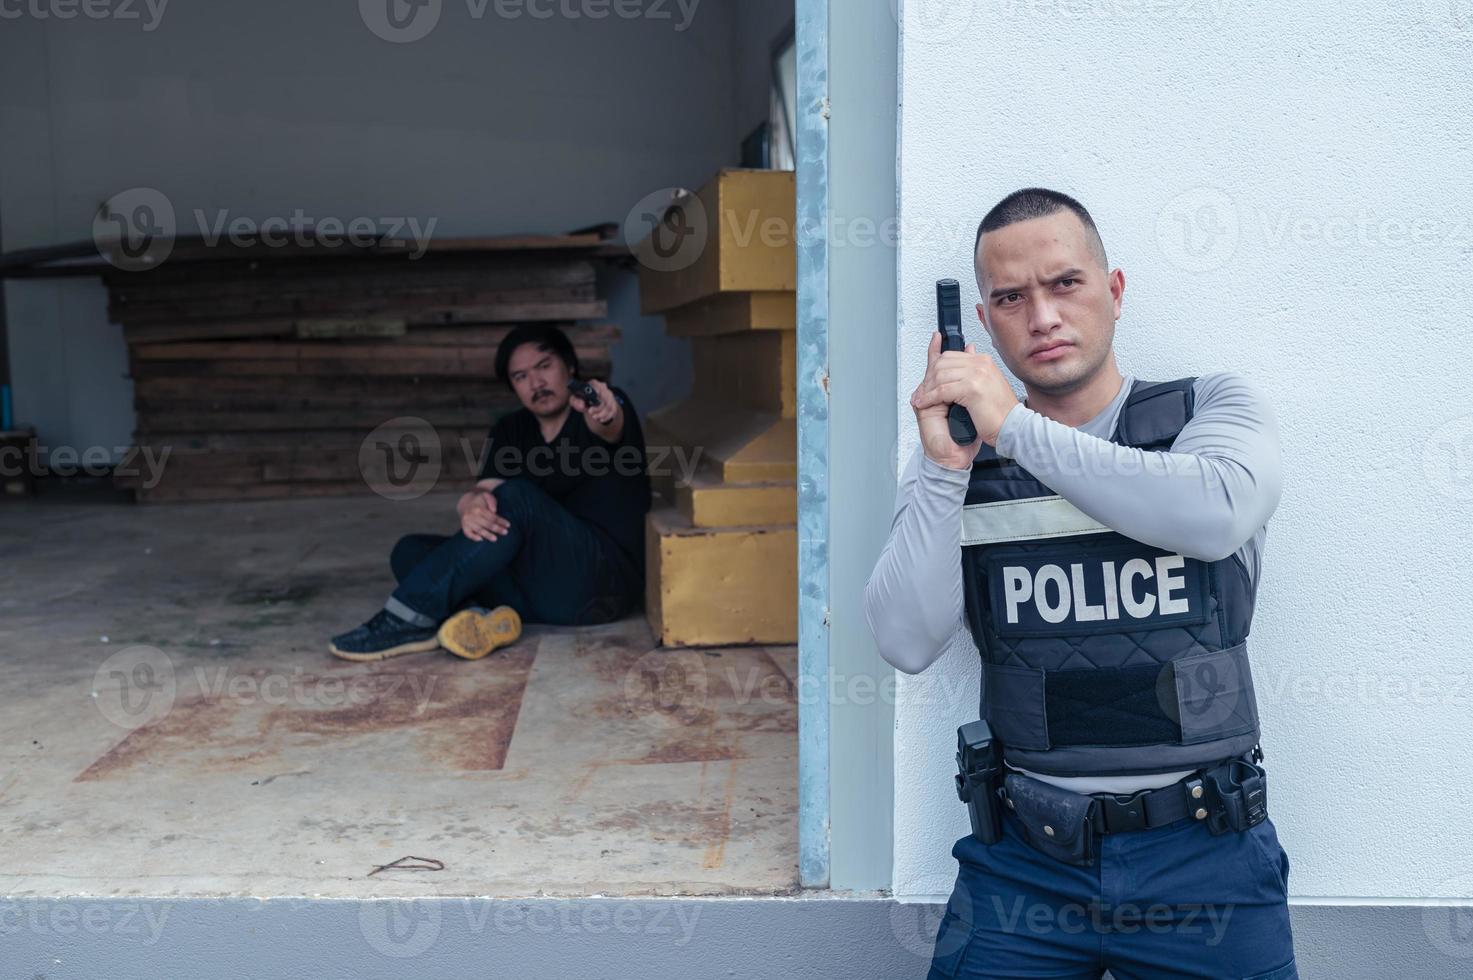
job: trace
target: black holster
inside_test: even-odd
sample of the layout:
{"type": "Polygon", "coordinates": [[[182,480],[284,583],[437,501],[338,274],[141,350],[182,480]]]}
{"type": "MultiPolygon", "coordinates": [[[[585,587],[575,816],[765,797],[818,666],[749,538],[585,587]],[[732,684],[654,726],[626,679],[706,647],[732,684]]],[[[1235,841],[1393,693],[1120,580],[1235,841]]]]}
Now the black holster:
{"type": "Polygon", "coordinates": [[[1242,832],[1262,822],[1267,816],[1267,793],[1266,772],[1262,767],[1244,758],[1236,758],[1206,771],[1199,777],[1186,781],[1188,796],[1195,795],[1199,787],[1207,816],[1205,820],[1211,833],[1216,836],[1229,832],[1242,832]]]}
{"type": "Polygon", "coordinates": [[[958,741],[956,787],[959,798],[968,808],[973,836],[985,844],[993,844],[1001,839],[1002,832],[998,793],[1001,758],[1001,745],[993,737],[986,720],[976,720],[958,728],[958,741]]]}

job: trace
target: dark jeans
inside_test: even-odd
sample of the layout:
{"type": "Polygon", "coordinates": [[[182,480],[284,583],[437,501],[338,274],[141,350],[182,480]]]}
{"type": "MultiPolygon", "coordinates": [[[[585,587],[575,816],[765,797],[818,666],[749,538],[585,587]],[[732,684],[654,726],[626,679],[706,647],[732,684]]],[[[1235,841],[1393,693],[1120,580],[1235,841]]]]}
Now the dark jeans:
{"type": "Polygon", "coordinates": [[[1012,814],[1003,811],[1004,838],[989,847],[969,835],[957,841],[952,853],[959,863],[958,877],[937,934],[929,980],[1035,977],[1098,980],[1106,967],[1117,980],[1178,980],[1185,977],[1248,978],[1252,980],[1293,980],[1297,978],[1287,898],[1289,861],[1268,818],[1247,831],[1213,836],[1204,823],[1187,818],[1154,829],[1106,835],[1092,867],[1071,866],[1044,855],[1025,842],[1012,814]]]}
{"type": "Polygon", "coordinates": [[[465,605],[512,606],[525,621],[557,625],[590,625],[612,621],[628,614],[639,602],[643,584],[635,567],[617,548],[529,481],[512,478],[495,489],[498,512],[510,522],[509,531],[494,541],[473,541],[460,532],[452,536],[418,534],[405,536],[394,547],[390,561],[398,586],[392,597],[437,625],[465,605]]]}

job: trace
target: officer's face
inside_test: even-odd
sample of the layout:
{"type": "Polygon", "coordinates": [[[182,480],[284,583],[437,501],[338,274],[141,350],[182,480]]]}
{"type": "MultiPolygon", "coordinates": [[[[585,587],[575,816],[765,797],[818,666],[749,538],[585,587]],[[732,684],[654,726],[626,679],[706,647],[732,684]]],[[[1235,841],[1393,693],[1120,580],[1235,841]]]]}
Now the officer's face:
{"type": "Polygon", "coordinates": [[[1121,271],[1107,272],[1098,253],[1091,246],[1088,230],[1076,215],[1066,209],[1048,216],[1017,223],[983,234],[975,260],[982,299],[977,312],[999,356],[1012,373],[1030,387],[1044,391],[1069,391],[1089,381],[1109,358],[1125,280],[1121,271]]]}
{"type": "Polygon", "coordinates": [[[520,402],[535,415],[543,417],[555,416],[567,406],[570,396],[566,385],[571,376],[568,367],[559,355],[550,349],[545,349],[534,343],[525,343],[513,350],[508,362],[507,377],[520,402]]]}

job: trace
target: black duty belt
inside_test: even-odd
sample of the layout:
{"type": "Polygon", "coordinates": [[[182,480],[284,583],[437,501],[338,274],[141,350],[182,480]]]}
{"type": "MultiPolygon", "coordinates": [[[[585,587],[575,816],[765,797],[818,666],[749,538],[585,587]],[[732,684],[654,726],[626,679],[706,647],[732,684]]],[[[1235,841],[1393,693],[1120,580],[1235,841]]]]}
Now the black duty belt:
{"type": "Polygon", "coordinates": [[[1203,804],[1206,791],[1202,782],[1200,770],[1180,781],[1162,788],[1142,790],[1130,795],[1090,794],[1098,803],[1097,833],[1104,834],[1150,829],[1172,823],[1194,813],[1194,809],[1202,814],[1198,819],[1206,819],[1208,812],[1203,804]]]}
{"type": "MultiPolygon", "coordinates": [[[[1214,833],[1244,829],[1262,820],[1266,794],[1263,789],[1262,771],[1245,757],[1225,765],[1233,771],[1229,776],[1223,767],[1199,770],[1168,786],[1125,794],[1096,793],[1086,795],[1096,802],[1089,821],[1093,834],[1098,835],[1152,829],[1186,818],[1206,822],[1214,833]]],[[[1004,787],[1000,793],[1010,811],[1016,808],[1004,787]]],[[[1256,752],[1251,758],[1257,759],[1262,757],[1256,752]]]]}

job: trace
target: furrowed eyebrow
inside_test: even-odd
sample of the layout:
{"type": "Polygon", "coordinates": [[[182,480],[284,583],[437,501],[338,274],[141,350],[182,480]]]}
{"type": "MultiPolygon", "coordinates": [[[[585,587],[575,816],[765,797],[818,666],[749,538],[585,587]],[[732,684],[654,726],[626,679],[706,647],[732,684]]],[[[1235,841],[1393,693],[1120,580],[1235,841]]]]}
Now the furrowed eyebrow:
{"type": "Polygon", "coordinates": [[[529,370],[541,368],[550,363],[551,355],[544,357],[529,368],[516,370],[510,372],[511,376],[515,377],[519,375],[523,375],[529,370]]]}
{"type": "MultiPolygon", "coordinates": [[[[1083,277],[1084,270],[1077,268],[1070,268],[1050,278],[1043,280],[1044,284],[1053,285],[1065,279],[1083,277]]],[[[994,299],[1021,291],[1022,287],[1010,286],[1005,286],[992,290],[989,294],[989,299],[994,299]]]]}

